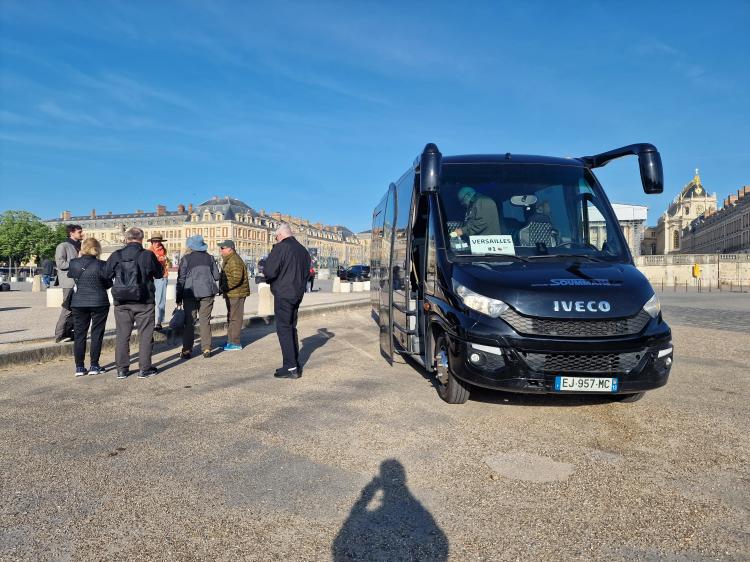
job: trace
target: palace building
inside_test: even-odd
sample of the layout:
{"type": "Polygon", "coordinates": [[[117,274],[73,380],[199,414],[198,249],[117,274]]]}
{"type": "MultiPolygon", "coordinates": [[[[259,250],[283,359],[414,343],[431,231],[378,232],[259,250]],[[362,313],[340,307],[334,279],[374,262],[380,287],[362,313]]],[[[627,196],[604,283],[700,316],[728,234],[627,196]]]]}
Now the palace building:
{"type": "Polygon", "coordinates": [[[134,213],[118,214],[99,214],[93,209],[89,215],[74,216],[68,211],[64,211],[59,218],[45,221],[51,227],[61,223],[73,223],[82,225],[85,235],[97,238],[104,245],[115,246],[123,243],[125,231],[133,226],[144,230],[146,239],[160,234],[168,241],[164,244],[175,263],[184,252],[187,237],[198,234],[203,236],[212,254],[219,255],[218,243],[226,239],[234,240],[238,254],[248,261],[255,262],[269,253],[274,242],[274,231],[282,221],[289,223],[297,239],[315,255],[327,265],[368,263],[370,258],[364,252],[364,246],[353,232],[344,226],[330,226],[275,212],[267,213],[262,209],[257,211],[238,199],[227,196],[213,198],[197,206],[179,204],[175,210],[169,210],[163,205],[158,205],[154,213],[138,210],[134,213]]]}
{"type": "Polygon", "coordinates": [[[644,245],[650,246],[644,249],[643,254],[669,254],[682,252],[682,241],[683,233],[694,220],[706,213],[716,212],[717,206],[717,194],[710,195],[703,186],[697,168],[694,178],[684,186],[679,194],[660,218],[656,227],[649,228],[645,235],[644,245]]]}
{"type": "Polygon", "coordinates": [[[750,186],[745,186],[738,190],[736,195],[730,195],[723,201],[723,207],[719,210],[710,210],[693,220],[687,228],[683,230],[681,249],[682,253],[706,254],[711,253],[750,253],[750,186]]]}

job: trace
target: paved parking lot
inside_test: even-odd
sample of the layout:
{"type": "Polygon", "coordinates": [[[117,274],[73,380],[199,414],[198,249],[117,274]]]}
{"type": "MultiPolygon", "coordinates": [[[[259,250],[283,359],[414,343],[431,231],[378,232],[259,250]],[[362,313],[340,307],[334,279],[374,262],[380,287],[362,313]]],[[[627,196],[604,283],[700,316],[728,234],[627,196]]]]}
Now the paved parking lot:
{"type": "Polygon", "coordinates": [[[245,351],[179,363],[173,350],[157,357],[163,373],[152,379],[116,381],[113,375],[73,379],[70,360],[0,373],[0,559],[18,559],[414,560],[747,560],[750,556],[750,492],[747,352],[750,335],[739,317],[728,331],[721,323],[727,312],[741,312],[747,301],[663,299],[665,314],[673,325],[676,359],[669,384],[633,404],[620,404],[596,397],[527,396],[477,391],[467,405],[451,406],[440,401],[429,379],[406,363],[388,367],[378,354],[377,333],[366,311],[306,318],[300,323],[305,375],[298,381],[277,381],[271,375],[278,362],[278,344],[270,327],[245,331],[245,351]],[[711,326],[685,309],[705,310],[711,326]]]}

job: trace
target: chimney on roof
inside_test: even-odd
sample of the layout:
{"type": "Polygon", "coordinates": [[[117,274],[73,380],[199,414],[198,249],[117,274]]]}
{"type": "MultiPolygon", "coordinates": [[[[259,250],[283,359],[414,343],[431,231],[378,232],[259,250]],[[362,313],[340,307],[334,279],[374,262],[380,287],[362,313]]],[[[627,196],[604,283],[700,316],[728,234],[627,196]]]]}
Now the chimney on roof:
{"type": "Polygon", "coordinates": [[[728,198],[730,204],[734,204],[737,202],[738,198],[738,196],[733,194],[730,194],[728,198]]]}
{"type": "Polygon", "coordinates": [[[66,210],[62,212],[61,217],[62,220],[67,221],[71,219],[71,212],[67,210],[66,210]]]}
{"type": "Polygon", "coordinates": [[[162,205],[157,205],[156,210],[157,217],[158,216],[165,216],[167,211],[166,206],[162,205]]]}
{"type": "Polygon", "coordinates": [[[112,211],[108,211],[108,216],[112,216],[112,211]]]}
{"type": "Polygon", "coordinates": [[[94,209],[92,209],[90,214],[90,218],[93,219],[95,219],[97,217],[96,210],[94,209]]]}
{"type": "Polygon", "coordinates": [[[185,207],[183,204],[179,204],[177,207],[177,209],[180,214],[184,214],[185,212],[185,207]]]}
{"type": "Polygon", "coordinates": [[[139,209],[137,209],[136,212],[137,215],[139,215],[143,214],[143,210],[139,209]]]}
{"type": "Polygon", "coordinates": [[[213,201],[218,201],[219,197],[218,199],[218,196],[213,196],[213,201]]]}
{"type": "Polygon", "coordinates": [[[266,211],[264,209],[260,209],[259,213],[260,215],[264,216],[266,215],[266,211]]]}
{"type": "Polygon", "coordinates": [[[193,205],[191,202],[188,207],[188,212],[192,214],[193,212],[193,205]]]}

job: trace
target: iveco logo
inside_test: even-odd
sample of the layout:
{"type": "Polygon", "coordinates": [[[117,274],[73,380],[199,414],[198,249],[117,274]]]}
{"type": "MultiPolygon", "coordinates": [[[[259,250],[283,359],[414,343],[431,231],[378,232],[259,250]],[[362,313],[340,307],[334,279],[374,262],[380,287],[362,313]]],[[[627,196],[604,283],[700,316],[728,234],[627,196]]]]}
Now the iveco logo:
{"type": "Polygon", "coordinates": [[[609,312],[611,308],[609,301],[562,301],[554,300],[554,311],[574,312],[609,312]]]}

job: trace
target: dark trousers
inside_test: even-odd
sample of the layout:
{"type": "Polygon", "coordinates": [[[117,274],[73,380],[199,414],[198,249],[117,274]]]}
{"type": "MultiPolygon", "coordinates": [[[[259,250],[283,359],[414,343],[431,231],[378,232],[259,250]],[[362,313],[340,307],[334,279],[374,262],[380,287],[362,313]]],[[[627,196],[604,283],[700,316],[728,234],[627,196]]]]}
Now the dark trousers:
{"type": "Polygon", "coordinates": [[[310,284],[309,292],[313,292],[314,279],[315,279],[314,277],[310,277],[309,280],[309,286],[310,284]]]}
{"type": "Polygon", "coordinates": [[[109,305],[98,307],[77,307],[72,309],[72,314],[74,326],[74,356],[76,367],[85,367],[86,342],[89,325],[91,328],[91,344],[90,355],[91,365],[98,365],[101,352],[102,345],[109,309],[109,305]]]}
{"type": "MultiPolygon", "coordinates": [[[[72,335],[71,333],[74,328],[70,309],[61,308],[61,312],[55,327],[55,338],[61,338],[72,335]]],[[[63,288],[63,302],[67,296],[74,288],[63,288]]]]}
{"type": "Polygon", "coordinates": [[[197,316],[200,323],[200,329],[201,351],[212,350],[212,337],[211,333],[210,320],[214,302],[214,296],[197,299],[187,298],[183,302],[185,314],[185,323],[183,331],[183,350],[192,350],[194,339],[194,324],[197,316]]]}
{"type": "Polygon", "coordinates": [[[134,325],[138,328],[139,340],[139,366],[142,371],[152,367],[152,358],[154,323],[154,304],[133,303],[129,304],[115,305],[114,310],[116,325],[116,364],[118,369],[128,369],[130,361],[130,338],[134,325]]]}
{"type": "Polygon", "coordinates": [[[288,299],[276,297],[274,300],[274,312],[275,316],[276,330],[282,352],[283,362],[283,368],[290,369],[295,367],[299,367],[298,361],[299,357],[299,348],[298,335],[296,327],[298,318],[298,310],[302,299],[288,299]]]}
{"type": "Polygon", "coordinates": [[[233,344],[240,345],[240,340],[244,314],[244,306],[246,297],[232,298],[225,296],[225,301],[227,309],[228,326],[227,331],[227,342],[233,344]]]}

